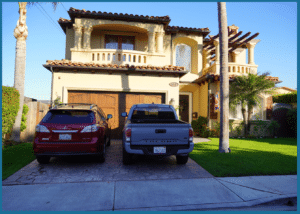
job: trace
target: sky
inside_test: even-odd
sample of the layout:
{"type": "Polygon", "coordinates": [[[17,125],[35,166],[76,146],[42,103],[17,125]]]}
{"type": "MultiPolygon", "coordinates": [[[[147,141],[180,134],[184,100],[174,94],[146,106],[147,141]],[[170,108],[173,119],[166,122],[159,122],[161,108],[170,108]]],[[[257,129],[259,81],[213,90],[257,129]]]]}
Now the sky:
{"type": "MultiPolygon", "coordinates": [[[[170,26],[177,26],[199,28],[204,28],[208,27],[211,31],[210,35],[214,35],[218,34],[217,2],[101,2],[93,2],[89,3],[73,2],[64,2],[58,6],[55,12],[51,4],[45,2],[27,7],[27,15],[28,37],[26,41],[27,50],[26,54],[25,92],[25,96],[41,100],[49,100],[51,89],[51,73],[42,66],[48,60],[60,60],[65,58],[65,43],[66,38],[64,33],[57,22],[60,17],[70,19],[67,11],[70,7],[95,11],[155,16],[164,16],[168,15],[171,19],[170,26]]],[[[258,66],[258,73],[270,72],[270,76],[277,77],[283,82],[275,86],[279,87],[283,86],[295,89],[297,88],[297,2],[287,2],[283,3],[277,2],[228,2],[226,4],[228,25],[234,25],[239,27],[239,31],[243,31],[244,34],[250,31],[252,35],[258,32],[259,36],[255,38],[261,40],[256,46],[254,52],[254,61],[258,66]]],[[[2,2],[2,86],[13,86],[14,82],[14,74],[15,50],[16,40],[13,35],[19,16],[17,2],[2,2]]]]}

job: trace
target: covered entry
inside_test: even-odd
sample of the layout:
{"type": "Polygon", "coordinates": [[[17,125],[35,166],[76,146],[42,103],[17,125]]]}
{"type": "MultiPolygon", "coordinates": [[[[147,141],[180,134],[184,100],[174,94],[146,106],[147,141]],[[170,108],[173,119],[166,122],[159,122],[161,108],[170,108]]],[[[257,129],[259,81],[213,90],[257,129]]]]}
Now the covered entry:
{"type": "Polygon", "coordinates": [[[90,103],[98,105],[104,111],[106,115],[111,113],[114,117],[111,119],[112,137],[114,139],[120,139],[122,136],[122,130],[124,126],[125,119],[121,117],[121,113],[126,111],[128,113],[132,105],[140,103],[154,103],[158,104],[165,103],[165,93],[140,93],[118,92],[113,92],[91,91],[68,91],[68,103],[90,103]]]}

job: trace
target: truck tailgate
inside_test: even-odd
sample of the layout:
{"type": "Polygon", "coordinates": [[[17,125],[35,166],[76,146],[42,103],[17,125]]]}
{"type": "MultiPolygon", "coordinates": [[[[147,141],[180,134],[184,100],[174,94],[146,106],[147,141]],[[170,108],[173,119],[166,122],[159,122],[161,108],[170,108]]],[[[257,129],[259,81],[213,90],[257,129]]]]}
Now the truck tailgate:
{"type": "Polygon", "coordinates": [[[189,125],[187,124],[131,124],[131,145],[186,145],[188,144],[189,134],[189,125]]]}

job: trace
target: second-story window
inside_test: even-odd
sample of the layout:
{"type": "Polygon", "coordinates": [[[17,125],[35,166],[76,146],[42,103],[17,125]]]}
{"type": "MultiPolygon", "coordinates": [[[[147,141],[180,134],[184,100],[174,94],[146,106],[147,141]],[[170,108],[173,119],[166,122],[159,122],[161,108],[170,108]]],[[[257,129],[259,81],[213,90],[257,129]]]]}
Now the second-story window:
{"type": "Polygon", "coordinates": [[[112,35],[106,35],[105,38],[105,48],[108,49],[115,49],[130,50],[134,50],[135,48],[135,38],[134,36],[130,36],[112,35]]]}

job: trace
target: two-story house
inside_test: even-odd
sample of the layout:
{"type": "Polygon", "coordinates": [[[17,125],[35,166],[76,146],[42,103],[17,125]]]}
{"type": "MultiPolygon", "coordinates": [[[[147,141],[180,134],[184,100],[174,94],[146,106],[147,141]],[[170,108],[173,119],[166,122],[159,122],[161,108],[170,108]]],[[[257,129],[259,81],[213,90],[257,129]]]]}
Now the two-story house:
{"type": "MultiPolygon", "coordinates": [[[[60,98],[63,103],[94,103],[100,106],[107,114],[113,114],[112,124],[115,136],[119,137],[125,120],[121,116],[121,112],[128,111],[133,104],[140,103],[162,103],[171,104],[178,108],[181,119],[190,122],[200,116],[204,116],[216,121],[219,117],[219,113],[214,111],[214,106],[216,101],[215,96],[219,91],[219,44],[218,35],[205,38],[210,32],[208,28],[192,28],[169,26],[171,19],[167,16],[162,17],[89,11],[70,8],[69,12],[70,20],[61,18],[58,22],[66,34],[66,45],[65,60],[48,60],[44,67],[52,72],[51,101],[60,98]]],[[[232,78],[236,75],[246,75],[251,72],[256,73],[258,68],[254,63],[254,48],[258,41],[253,38],[258,35],[247,38],[249,34],[241,36],[236,26],[229,26],[229,41],[231,49],[229,60],[229,72],[232,78]],[[246,62],[246,51],[248,51],[248,62],[246,62]]],[[[265,111],[267,106],[266,99],[262,98],[264,103],[261,112],[262,118],[266,118],[265,111]]]]}

